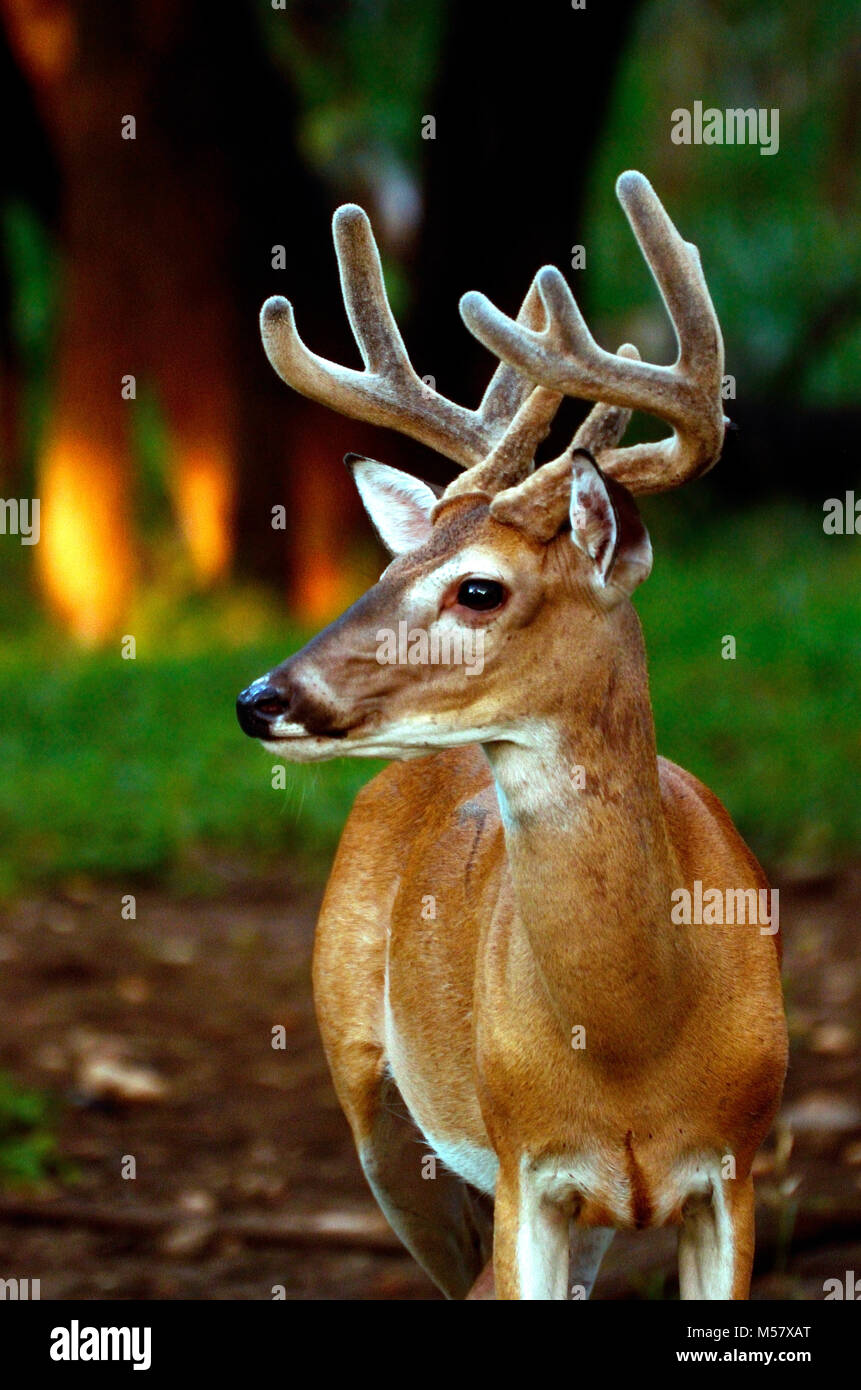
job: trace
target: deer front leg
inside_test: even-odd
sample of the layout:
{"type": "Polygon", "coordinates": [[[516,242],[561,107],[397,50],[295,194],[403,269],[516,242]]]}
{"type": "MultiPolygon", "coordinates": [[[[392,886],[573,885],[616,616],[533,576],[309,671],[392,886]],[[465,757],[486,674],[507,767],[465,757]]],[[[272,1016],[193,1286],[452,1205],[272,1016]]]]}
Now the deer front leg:
{"type": "MultiPolygon", "coordinates": [[[[570,1298],[590,1298],[602,1259],[612,1240],[615,1233],[614,1229],[600,1227],[584,1229],[572,1225],[569,1248],[569,1280],[571,1285],[570,1298]]],[[[496,1299],[492,1258],[481,1273],[467,1296],[468,1300],[483,1301],[496,1299]]]]}
{"type": "Polygon", "coordinates": [[[393,1080],[384,1076],[377,1085],[374,1120],[364,1137],[354,1133],[362,1167],[376,1200],[393,1230],[423,1269],[449,1299],[465,1299],[487,1259],[490,1243],[490,1202],[443,1168],[426,1178],[421,1160],[427,1149],[426,1141],[411,1117],[393,1080]]]}
{"type": "Polygon", "coordinates": [[[680,1295],[683,1300],[746,1300],[749,1293],[754,1247],[754,1194],[752,1177],[744,1180],[729,1180],[716,1183],[711,1193],[691,1200],[686,1208],[679,1238],[679,1265],[680,1295]]]}
{"type": "Polygon", "coordinates": [[[504,1300],[567,1300],[569,1216],[567,1212],[547,1201],[537,1190],[525,1165],[512,1165],[509,1169],[501,1168],[497,1184],[494,1213],[493,1271],[497,1298],[504,1300]]]}

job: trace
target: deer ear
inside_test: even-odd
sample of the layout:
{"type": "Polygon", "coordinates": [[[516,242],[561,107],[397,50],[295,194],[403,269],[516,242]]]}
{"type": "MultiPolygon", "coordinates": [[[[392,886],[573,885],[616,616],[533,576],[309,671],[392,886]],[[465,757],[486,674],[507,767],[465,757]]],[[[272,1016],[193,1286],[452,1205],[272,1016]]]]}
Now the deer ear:
{"type": "Polygon", "coordinates": [[[396,556],[417,548],[427,540],[431,530],[431,513],[440,495],[428,485],[399,470],[360,455],[348,454],[344,461],[351,470],[363,503],[385,546],[396,556]]]}
{"type": "Polygon", "coordinates": [[[648,577],[652,563],[652,552],[649,537],[632,497],[623,486],[602,473],[588,449],[575,449],[572,454],[572,468],[570,509],[571,535],[574,543],[593,563],[596,586],[612,596],[613,592],[630,594],[636,586],[648,577]]]}

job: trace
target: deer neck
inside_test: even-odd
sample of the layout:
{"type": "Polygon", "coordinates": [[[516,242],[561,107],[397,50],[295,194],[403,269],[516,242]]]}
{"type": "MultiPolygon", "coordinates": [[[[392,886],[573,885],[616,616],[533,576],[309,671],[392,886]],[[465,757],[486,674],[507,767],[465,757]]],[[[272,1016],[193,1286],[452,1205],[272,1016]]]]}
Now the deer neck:
{"type": "Polygon", "coordinates": [[[669,928],[670,891],[679,882],[661,803],[655,741],[642,636],[634,610],[625,604],[626,612],[613,616],[606,639],[586,660],[569,691],[560,690],[549,713],[535,721],[521,741],[486,745],[497,789],[518,913],[540,978],[559,1022],[569,1036],[575,1024],[586,1028],[586,1048],[607,1062],[630,1055],[633,1040],[640,1059],[666,1042],[667,1028],[686,1006],[689,946],[679,927],[669,928]]]}

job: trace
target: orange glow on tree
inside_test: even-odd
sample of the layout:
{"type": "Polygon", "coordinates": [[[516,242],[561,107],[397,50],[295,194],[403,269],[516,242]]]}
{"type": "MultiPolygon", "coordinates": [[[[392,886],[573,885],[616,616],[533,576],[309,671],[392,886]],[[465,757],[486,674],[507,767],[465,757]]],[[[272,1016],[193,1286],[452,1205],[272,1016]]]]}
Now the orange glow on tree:
{"type": "Polygon", "coordinates": [[[316,415],[309,420],[304,420],[291,439],[290,456],[291,486],[291,535],[292,581],[290,588],[290,607],[301,621],[313,626],[328,622],[358,597],[367,586],[365,580],[344,558],[347,542],[353,527],[352,514],[355,508],[354,486],[340,460],[346,450],[320,430],[319,419],[316,415]]]}
{"type": "Polygon", "coordinates": [[[232,553],[231,519],[234,489],[232,463],[228,450],[205,446],[187,448],[179,460],[175,490],[177,514],[189,552],[195,576],[203,583],[211,583],[222,577],[228,570],[232,553]]]}
{"type": "Polygon", "coordinates": [[[92,645],[105,640],[117,630],[128,605],[133,581],[125,482],[116,465],[116,455],[77,435],[60,433],[48,444],[41,461],[40,488],[42,531],[35,557],[43,592],[53,612],[80,642],[92,645]]]}

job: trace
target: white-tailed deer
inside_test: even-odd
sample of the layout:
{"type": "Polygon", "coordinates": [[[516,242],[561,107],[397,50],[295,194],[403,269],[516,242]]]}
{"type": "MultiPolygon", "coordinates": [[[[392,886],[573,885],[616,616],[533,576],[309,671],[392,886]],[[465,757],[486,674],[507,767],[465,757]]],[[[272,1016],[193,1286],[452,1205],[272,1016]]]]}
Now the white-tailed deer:
{"type": "Polygon", "coordinates": [[[466,325],[501,361],[477,412],[456,406],[417,378],[389,309],[375,244],[365,213],[350,204],[335,213],[334,234],[346,306],[365,367],[348,370],[313,355],[297,336],[289,302],[274,297],[262,309],[262,336],[272,365],[292,387],[349,415],[406,432],[465,468],[441,495],[396,469],[355,456],[351,465],[365,505],[394,558],[377,584],[329,628],[239,696],[240,724],[272,753],[299,763],[352,755],[396,759],[359,794],[342,839],[318,924],[313,970],[317,1013],[335,1085],[375,1198],[402,1241],[446,1295],[538,1299],[587,1295],[613,1231],[678,1223],[682,1298],[746,1298],[754,1246],[751,1162],[773,1119],[785,1073],[786,1039],[774,926],[679,923],[670,909],[675,890],[762,891],[766,879],[717,798],[690,774],[656,755],[642,635],[629,594],[651,571],[651,546],[630,494],[666,490],[707,471],[722,450],[722,340],[695,248],[681,239],[644,176],[626,172],[616,190],[675,325],[680,353],[674,367],[645,364],[628,344],[612,355],[596,346],[562,277],[552,266],[539,271],[514,322],[473,292],[460,303],[466,325]],[[535,468],[534,455],[565,393],[597,403],[562,456],[535,468]],[[619,447],[632,408],[671,424],[672,436],[658,443],[619,447]],[[481,648],[481,661],[457,661],[457,653],[481,648]]]}

